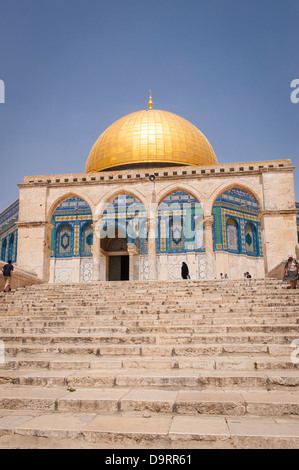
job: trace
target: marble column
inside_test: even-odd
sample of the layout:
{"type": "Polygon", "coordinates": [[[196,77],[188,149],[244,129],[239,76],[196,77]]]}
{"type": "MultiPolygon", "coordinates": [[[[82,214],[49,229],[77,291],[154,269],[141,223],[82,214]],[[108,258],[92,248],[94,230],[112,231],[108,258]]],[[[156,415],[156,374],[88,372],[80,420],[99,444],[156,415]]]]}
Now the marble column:
{"type": "Polygon", "coordinates": [[[206,275],[207,279],[213,279],[215,278],[214,269],[214,262],[213,239],[213,220],[214,222],[213,216],[208,216],[203,219],[204,229],[205,250],[206,258],[206,275]]]}

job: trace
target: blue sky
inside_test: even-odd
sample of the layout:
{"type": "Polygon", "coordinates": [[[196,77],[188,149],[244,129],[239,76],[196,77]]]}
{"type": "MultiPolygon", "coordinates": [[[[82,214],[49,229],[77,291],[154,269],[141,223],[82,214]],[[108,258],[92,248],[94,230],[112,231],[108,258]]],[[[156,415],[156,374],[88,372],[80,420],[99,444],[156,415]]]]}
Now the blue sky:
{"type": "MultiPolygon", "coordinates": [[[[128,113],[147,108],[149,89],[153,91],[154,108],[171,111],[189,120],[203,132],[212,144],[219,163],[240,162],[290,158],[294,165],[299,165],[299,104],[293,104],[290,99],[292,79],[299,78],[299,0],[50,0],[0,0],[0,79],[4,80],[6,89],[6,104],[0,104],[1,211],[18,198],[18,186],[24,176],[79,172],[83,172],[90,149],[100,134],[113,122],[128,113]]],[[[295,170],[296,198],[299,202],[299,169],[295,170]]]]}

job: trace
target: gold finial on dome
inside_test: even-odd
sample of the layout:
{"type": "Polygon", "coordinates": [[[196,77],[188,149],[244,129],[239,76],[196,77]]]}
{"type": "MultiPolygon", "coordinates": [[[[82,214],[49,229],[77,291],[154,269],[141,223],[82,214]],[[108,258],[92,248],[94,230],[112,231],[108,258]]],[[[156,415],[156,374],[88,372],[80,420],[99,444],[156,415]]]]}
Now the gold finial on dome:
{"type": "Polygon", "coordinates": [[[150,93],[149,104],[148,102],[149,106],[149,110],[151,110],[153,106],[153,103],[151,94],[151,90],[150,89],[150,93]]]}

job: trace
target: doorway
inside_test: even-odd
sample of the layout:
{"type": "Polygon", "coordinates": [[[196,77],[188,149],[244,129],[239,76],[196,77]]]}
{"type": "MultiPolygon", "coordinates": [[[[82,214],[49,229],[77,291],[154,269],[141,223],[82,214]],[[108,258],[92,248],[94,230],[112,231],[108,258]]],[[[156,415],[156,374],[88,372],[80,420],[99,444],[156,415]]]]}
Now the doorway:
{"type": "Polygon", "coordinates": [[[118,255],[114,256],[109,256],[109,281],[124,281],[129,280],[129,255],[118,255]]]}

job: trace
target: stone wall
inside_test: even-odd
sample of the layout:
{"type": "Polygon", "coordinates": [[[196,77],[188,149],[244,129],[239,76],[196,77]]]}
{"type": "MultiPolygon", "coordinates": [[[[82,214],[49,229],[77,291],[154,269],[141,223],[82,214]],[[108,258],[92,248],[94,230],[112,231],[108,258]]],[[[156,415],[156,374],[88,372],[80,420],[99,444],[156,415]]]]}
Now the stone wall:
{"type": "Polygon", "coordinates": [[[248,271],[252,278],[259,279],[265,277],[264,264],[263,258],[252,257],[250,256],[230,253],[224,252],[218,252],[215,254],[216,258],[216,276],[219,280],[221,273],[227,274],[230,279],[244,279],[244,273],[248,271]]]}
{"type": "Polygon", "coordinates": [[[266,277],[269,278],[279,279],[282,280],[284,276],[285,267],[286,261],[283,261],[280,263],[273,269],[268,273],[266,277]]]}
{"type": "Polygon", "coordinates": [[[92,258],[79,258],[59,259],[51,258],[50,267],[50,277],[49,281],[52,283],[84,282],[92,281],[92,271],[93,267],[92,258]]]}

